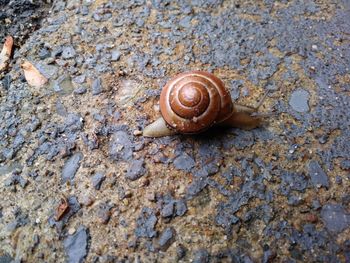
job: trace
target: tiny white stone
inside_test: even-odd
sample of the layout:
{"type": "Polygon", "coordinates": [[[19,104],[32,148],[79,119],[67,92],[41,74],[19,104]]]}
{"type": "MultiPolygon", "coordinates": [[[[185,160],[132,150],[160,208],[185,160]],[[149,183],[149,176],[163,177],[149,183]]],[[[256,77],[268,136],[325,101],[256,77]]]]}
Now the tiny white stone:
{"type": "Polygon", "coordinates": [[[70,228],[68,231],[69,236],[70,235],[73,235],[76,231],[76,229],[74,228],[70,228]]]}

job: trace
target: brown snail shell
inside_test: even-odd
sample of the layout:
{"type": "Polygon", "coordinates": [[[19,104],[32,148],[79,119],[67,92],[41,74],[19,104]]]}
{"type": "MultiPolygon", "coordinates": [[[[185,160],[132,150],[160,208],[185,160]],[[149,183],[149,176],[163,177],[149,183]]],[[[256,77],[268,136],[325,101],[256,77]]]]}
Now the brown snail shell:
{"type": "Polygon", "coordinates": [[[229,92],[222,81],[211,73],[202,71],[188,71],[180,74],[171,79],[163,88],[160,97],[160,106],[162,117],[146,127],[142,134],[147,137],[158,137],[176,134],[177,133],[190,134],[203,132],[215,124],[250,129],[257,127],[262,122],[259,118],[250,115],[258,109],[240,105],[234,106],[229,92]]]}
{"type": "Polygon", "coordinates": [[[178,75],[171,79],[162,90],[160,98],[160,107],[162,116],[168,125],[180,133],[197,133],[205,130],[213,125],[226,119],[233,113],[233,105],[230,94],[225,87],[223,82],[211,73],[200,71],[190,71],[178,75]]]}

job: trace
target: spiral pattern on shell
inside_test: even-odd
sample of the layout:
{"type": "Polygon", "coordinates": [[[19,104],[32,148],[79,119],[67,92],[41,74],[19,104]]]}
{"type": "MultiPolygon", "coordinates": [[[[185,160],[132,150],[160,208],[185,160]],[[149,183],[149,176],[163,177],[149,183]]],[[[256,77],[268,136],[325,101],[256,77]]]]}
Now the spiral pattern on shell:
{"type": "Polygon", "coordinates": [[[168,125],[174,129],[181,133],[195,133],[203,131],[216,123],[218,123],[230,117],[233,111],[233,106],[230,94],[226,89],[223,82],[211,73],[199,71],[190,71],[178,75],[173,78],[166,84],[161,93],[160,100],[160,106],[162,115],[168,125]]]}

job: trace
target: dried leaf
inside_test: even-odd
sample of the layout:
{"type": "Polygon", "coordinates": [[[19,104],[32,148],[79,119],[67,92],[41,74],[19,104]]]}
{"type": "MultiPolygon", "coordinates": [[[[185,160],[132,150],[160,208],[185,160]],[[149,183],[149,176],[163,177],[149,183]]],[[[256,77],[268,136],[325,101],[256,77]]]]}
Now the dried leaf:
{"type": "Polygon", "coordinates": [[[12,36],[7,36],[4,43],[3,48],[0,54],[0,71],[5,70],[7,66],[11,56],[13,45],[13,40],[12,36]]]}
{"type": "Polygon", "coordinates": [[[57,208],[56,209],[55,220],[58,221],[69,211],[69,205],[67,199],[63,196],[62,195],[61,202],[57,208]]]}
{"type": "Polygon", "coordinates": [[[24,71],[24,74],[27,81],[30,86],[37,87],[41,87],[46,84],[48,80],[28,61],[25,61],[21,66],[24,71]]]}

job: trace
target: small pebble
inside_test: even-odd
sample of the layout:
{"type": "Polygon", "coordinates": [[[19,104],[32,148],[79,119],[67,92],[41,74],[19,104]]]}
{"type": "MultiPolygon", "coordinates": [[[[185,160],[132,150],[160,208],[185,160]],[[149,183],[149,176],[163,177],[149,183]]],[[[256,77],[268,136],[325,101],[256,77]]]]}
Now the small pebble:
{"type": "Polygon", "coordinates": [[[89,194],[87,194],[83,196],[81,200],[81,204],[83,204],[85,206],[91,206],[93,204],[94,200],[89,194]]]}
{"type": "Polygon", "coordinates": [[[164,206],[162,210],[161,211],[161,216],[165,218],[167,217],[171,217],[173,215],[174,211],[174,203],[170,202],[172,203],[170,203],[164,206]]]}
{"type": "Polygon", "coordinates": [[[306,90],[302,89],[296,89],[292,94],[289,101],[289,104],[292,108],[294,110],[301,113],[304,113],[309,111],[309,107],[308,103],[310,94],[306,90]]]}
{"type": "Polygon", "coordinates": [[[181,244],[179,244],[176,249],[176,254],[177,260],[179,260],[183,259],[186,255],[186,248],[181,244]]]}
{"type": "Polygon", "coordinates": [[[341,185],[342,183],[342,177],[340,176],[336,176],[335,180],[336,184],[341,185]]]}
{"type": "Polygon", "coordinates": [[[62,54],[62,58],[64,59],[68,59],[73,58],[76,54],[76,53],[73,47],[71,46],[67,46],[63,48],[62,54]]]}
{"type": "Polygon", "coordinates": [[[98,190],[99,190],[101,186],[103,181],[105,180],[105,176],[104,173],[99,172],[95,174],[91,179],[92,184],[95,189],[98,190]]]}
{"type": "Polygon", "coordinates": [[[156,199],[155,193],[153,192],[150,192],[146,193],[146,199],[152,202],[154,202],[156,199]]]}
{"type": "Polygon", "coordinates": [[[76,229],[74,228],[69,228],[68,233],[69,235],[73,235],[76,231],[76,229]]]}
{"type": "Polygon", "coordinates": [[[168,248],[174,241],[175,230],[173,228],[169,227],[162,232],[159,238],[158,243],[160,247],[161,250],[166,251],[168,248]]]}
{"type": "Polygon", "coordinates": [[[63,242],[66,255],[67,255],[67,262],[83,262],[88,252],[88,247],[89,233],[88,229],[84,226],[80,226],[77,231],[73,234],[72,235],[68,235],[63,242]]]}
{"type": "Polygon", "coordinates": [[[331,203],[323,206],[321,212],[321,217],[324,223],[326,228],[332,233],[340,233],[350,226],[350,214],[346,211],[342,205],[338,204],[331,203]]]}
{"type": "Polygon", "coordinates": [[[305,216],[305,220],[308,222],[312,223],[316,223],[318,220],[318,218],[315,214],[311,213],[307,213],[305,216]]]}
{"type": "Polygon", "coordinates": [[[329,188],[329,181],[328,176],[324,171],[318,162],[314,160],[313,160],[309,162],[308,167],[308,172],[311,179],[311,181],[315,188],[326,187],[324,188],[329,188]]]}
{"type": "Polygon", "coordinates": [[[119,60],[121,55],[120,51],[116,50],[113,50],[112,53],[111,61],[118,61],[119,60]]]}
{"type": "Polygon", "coordinates": [[[133,181],[138,179],[141,177],[146,173],[145,164],[143,159],[139,159],[141,160],[133,160],[130,164],[129,168],[125,176],[128,179],[133,181]]]}
{"type": "Polygon", "coordinates": [[[98,94],[102,93],[103,90],[100,78],[95,79],[92,83],[92,95],[100,95],[98,94]]]}
{"type": "Polygon", "coordinates": [[[194,258],[193,262],[196,263],[209,263],[209,254],[207,250],[205,249],[199,249],[196,253],[195,251],[194,258]]]}

